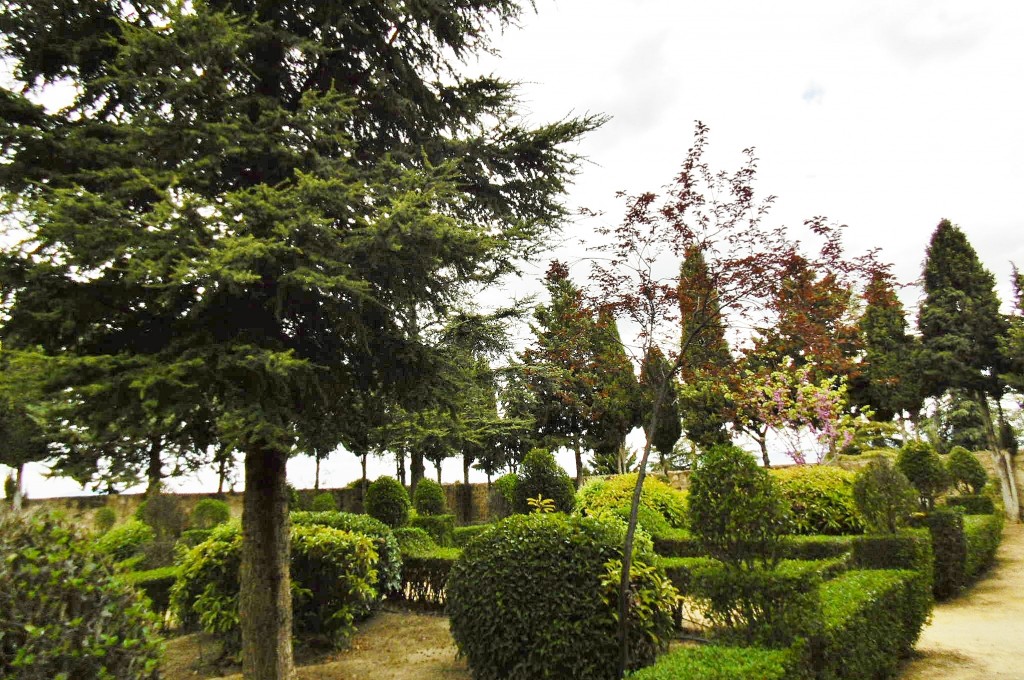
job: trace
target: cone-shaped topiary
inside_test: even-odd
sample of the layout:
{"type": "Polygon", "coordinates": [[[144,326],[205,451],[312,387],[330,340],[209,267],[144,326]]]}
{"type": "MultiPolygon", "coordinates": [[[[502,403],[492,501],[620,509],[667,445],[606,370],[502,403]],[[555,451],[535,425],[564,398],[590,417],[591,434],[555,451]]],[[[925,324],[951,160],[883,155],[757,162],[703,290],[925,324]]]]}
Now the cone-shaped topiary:
{"type": "Polygon", "coordinates": [[[410,501],[407,490],[399,481],[392,477],[382,476],[370,484],[366,492],[364,504],[366,513],[392,528],[397,528],[408,524],[410,507],[410,501]]]}

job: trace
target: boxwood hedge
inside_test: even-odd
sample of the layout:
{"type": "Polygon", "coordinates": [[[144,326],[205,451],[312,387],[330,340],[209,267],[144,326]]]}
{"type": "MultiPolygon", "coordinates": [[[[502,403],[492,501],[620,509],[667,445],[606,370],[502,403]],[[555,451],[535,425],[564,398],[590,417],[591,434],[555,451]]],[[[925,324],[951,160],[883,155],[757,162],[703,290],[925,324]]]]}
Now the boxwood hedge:
{"type": "Polygon", "coordinates": [[[1001,541],[1004,517],[1000,515],[969,515],[964,517],[964,529],[966,544],[965,574],[964,579],[966,585],[972,583],[994,562],[996,553],[1001,541]]]}
{"type": "Polygon", "coordinates": [[[653,665],[642,669],[628,676],[631,680],[797,680],[808,677],[802,648],[773,650],[754,647],[734,647],[714,645],[703,645],[679,648],[663,656],[653,665]]]}

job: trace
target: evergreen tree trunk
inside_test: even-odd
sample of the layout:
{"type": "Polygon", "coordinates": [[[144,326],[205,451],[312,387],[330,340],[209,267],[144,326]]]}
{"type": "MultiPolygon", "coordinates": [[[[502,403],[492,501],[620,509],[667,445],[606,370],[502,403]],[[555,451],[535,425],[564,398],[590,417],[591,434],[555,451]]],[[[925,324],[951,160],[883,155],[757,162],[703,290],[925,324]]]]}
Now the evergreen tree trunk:
{"type": "Polygon", "coordinates": [[[470,469],[472,461],[472,457],[468,455],[464,454],[463,459],[464,485],[465,484],[467,488],[470,483],[470,469]]]}
{"type": "Polygon", "coordinates": [[[149,497],[160,492],[161,481],[163,477],[162,472],[161,447],[162,439],[158,437],[150,439],[150,443],[148,454],[147,476],[148,484],[145,496],[149,497]]]}
{"type": "MultiPolygon", "coordinates": [[[[396,474],[397,478],[403,486],[406,486],[406,478],[405,453],[402,449],[395,452],[396,462],[396,474]]],[[[413,488],[410,493],[415,490],[413,488]]]]}
{"type": "Polygon", "coordinates": [[[16,467],[15,487],[12,502],[12,509],[14,513],[18,513],[22,512],[24,494],[23,491],[24,463],[19,463],[16,467]]]}
{"type": "Polygon", "coordinates": [[[286,452],[267,447],[257,447],[245,454],[245,490],[243,498],[241,583],[239,610],[242,639],[242,673],[245,680],[291,680],[294,676],[291,636],[292,631],[289,562],[289,543],[288,494],[286,486],[286,452]]]}
{"type": "Polygon", "coordinates": [[[315,455],[315,473],[314,490],[318,491],[320,487],[320,474],[321,458],[319,455],[315,455]]]}
{"type": "Polygon", "coordinates": [[[410,470],[411,474],[410,487],[414,492],[419,481],[425,477],[425,465],[422,452],[417,450],[410,451],[410,470]]]}
{"type": "Polygon", "coordinates": [[[574,450],[576,470],[575,485],[578,490],[581,487],[583,482],[583,466],[581,446],[578,438],[575,442],[574,450]]]}

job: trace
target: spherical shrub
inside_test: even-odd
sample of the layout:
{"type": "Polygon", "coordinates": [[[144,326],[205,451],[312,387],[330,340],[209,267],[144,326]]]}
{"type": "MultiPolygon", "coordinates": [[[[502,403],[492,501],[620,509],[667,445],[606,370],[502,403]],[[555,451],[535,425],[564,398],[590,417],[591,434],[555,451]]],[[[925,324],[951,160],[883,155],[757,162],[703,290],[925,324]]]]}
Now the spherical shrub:
{"type": "Polygon", "coordinates": [[[109,506],[103,506],[96,511],[94,518],[94,525],[97,531],[102,534],[108,532],[115,525],[117,518],[115,510],[109,506]]]}
{"type": "Polygon", "coordinates": [[[417,484],[413,501],[416,512],[422,515],[442,515],[446,513],[446,497],[443,487],[435,481],[423,478],[417,484]]]}
{"type": "Polygon", "coordinates": [[[426,552],[437,548],[438,546],[431,536],[424,529],[417,527],[402,527],[394,531],[394,533],[403,554],[412,554],[426,552]]]}
{"type": "MultiPolygon", "coordinates": [[[[619,650],[616,621],[618,576],[626,525],[613,517],[584,517],[536,513],[509,517],[471,541],[451,570],[447,587],[447,608],[453,637],[477,680],[514,680],[544,678],[616,679],[619,650]]],[[[648,664],[667,642],[672,628],[670,612],[677,596],[662,574],[648,568],[655,560],[650,540],[638,537],[630,614],[631,668],[648,664]]]]}
{"type": "MultiPolygon", "coordinates": [[[[641,524],[652,534],[663,533],[663,529],[684,527],[686,520],[686,493],[675,489],[661,480],[651,476],[645,476],[640,502],[641,524]]],[[[638,476],[635,472],[604,479],[592,480],[580,488],[576,495],[576,512],[582,514],[595,515],[605,512],[611,512],[621,517],[628,518],[633,494],[638,476]]]]}
{"type": "Polygon", "coordinates": [[[25,680],[50,680],[54,678],[115,678],[129,680],[159,678],[158,666],[162,646],[157,635],[158,623],[139,592],[124,582],[108,556],[97,553],[92,544],[50,516],[0,516],[0,676],[25,680]]]}
{"type": "MultiPolygon", "coordinates": [[[[359,612],[364,611],[377,595],[375,588],[377,555],[370,537],[319,525],[294,525],[291,530],[290,555],[290,570],[292,585],[293,635],[307,639],[322,640],[338,646],[350,635],[359,612]]],[[[239,569],[241,558],[241,531],[236,525],[222,525],[213,530],[211,538],[192,549],[182,559],[179,575],[171,591],[171,609],[185,626],[198,623],[205,631],[218,635],[224,642],[226,653],[240,650],[239,609],[239,569]]]]}
{"type": "Polygon", "coordinates": [[[947,469],[950,480],[962,494],[979,494],[988,481],[988,474],[978,459],[963,447],[954,447],[948,455],[947,464],[947,469]]]}
{"type": "Polygon", "coordinates": [[[776,560],[781,537],[788,529],[789,522],[787,508],[768,472],[757,465],[752,455],[732,444],[712,448],[699,458],[690,478],[689,499],[689,529],[707,553],[728,564],[753,566],[757,561],[768,565],[776,560]]]}
{"type": "Polygon", "coordinates": [[[934,509],[936,496],[944,490],[949,485],[949,478],[940,458],[933,447],[925,442],[908,442],[901,449],[897,459],[897,466],[918,492],[922,509],[929,510],[934,509]]]}
{"type": "Polygon", "coordinates": [[[553,500],[557,511],[568,513],[572,511],[575,504],[575,489],[573,481],[557,463],[551,453],[542,449],[534,449],[525,456],[521,464],[514,494],[513,510],[518,513],[527,513],[533,511],[527,500],[540,496],[553,500]]]}
{"type": "Polygon", "coordinates": [[[179,536],[186,526],[186,517],[181,508],[180,501],[176,495],[160,493],[150,496],[139,507],[136,514],[138,518],[154,529],[156,541],[173,541],[179,536]]]}
{"type": "Polygon", "coordinates": [[[94,544],[98,551],[109,556],[116,562],[121,562],[140,555],[145,544],[153,541],[155,537],[155,532],[150,526],[138,520],[133,519],[111,529],[103,535],[94,540],[94,544]]]}
{"type": "MultiPolygon", "coordinates": [[[[372,539],[378,556],[377,570],[378,574],[377,588],[381,595],[399,594],[401,587],[401,574],[402,564],[399,545],[394,532],[382,522],[367,515],[349,513],[336,511],[332,512],[313,512],[297,511],[290,514],[292,525],[320,525],[364,535],[372,539]]],[[[365,613],[369,613],[378,603],[374,601],[365,613]]]]}
{"type": "Polygon", "coordinates": [[[404,486],[397,480],[391,477],[383,476],[371,483],[366,492],[364,503],[366,513],[392,528],[404,526],[408,523],[410,507],[410,499],[404,486]]]}
{"type": "Polygon", "coordinates": [[[863,526],[854,501],[852,489],[854,473],[837,467],[825,465],[800,465],[771,471],[780,493],[789,506],[791,520],[790,529],[792,533],[806,535],[837,535],[862,533],[863,526]]]}
{"type": "Polygon", "coordinates": [[[218,499],[204,498],[197,502],[190,516],[190,528],[196,530],[207,530],[229,521],[231,517],[230,508],[226,502],[218,499]]]}
{"type": "Polygon", "coordinates": [[[899,527],[904,525],[907,519],[917,506],[918,498],[917,493],[904,474],[885,457],[878,457],[872,461],[856,475],[853,484],[853,497],[858,510],[870,530],[880,533],[895,533],[899,527]]]}
{"type": "Polygon", "coordinates": [[[310,510],[314,512],[330,512],[338,510],[337,500],[332,492],[322,492],[314,497],[310,506],[310,510]]]}

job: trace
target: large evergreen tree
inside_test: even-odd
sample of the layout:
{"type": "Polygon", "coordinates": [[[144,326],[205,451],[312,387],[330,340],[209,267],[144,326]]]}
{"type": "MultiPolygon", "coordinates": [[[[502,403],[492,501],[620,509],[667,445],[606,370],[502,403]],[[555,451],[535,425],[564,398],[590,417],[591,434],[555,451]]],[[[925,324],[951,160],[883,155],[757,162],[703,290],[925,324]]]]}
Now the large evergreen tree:
{"type": "Polygon", "coordinates": [[[674,448],[682,433],[682,424],[679,412],[678,400],[674,386],[668,382],[674,380],[671,376],[672,363],[656,345],[652,345],[647,351],[641,366],[640,385],[642,391],[641,414],[640,422],[644,426],[645,434],[650,438],[653,448],[658,451],[663,469],[667,469],[666,463],[673,455],[674,448]],[[654,410],[658,394],[663,391],[666,395],[659,404],[659,412],[656,417],[652,417],[650,412],[654,410]],[[655,423],[653,433],[648,431],[651,422],[655,423]]]}
{"type": "Polygon", "coordinates": [[[589,448],[593,448],[595,459],[615,460],[617,473],[626,473],[626,451],[625,440],[628,433],[641,424],[641,390],[631,360],[622,342],[617,323],[609,308],[599,310],[593,329],[589,371],[592,394],[591,428],[588,437],[589,448]]]}
{"type": "Polygon", "coordinates": [[[514,1],[441,3],[259,2],[107,2],[0,4],[3,54],[20,86],[0,91],[0,178],[5,216],[23,239],[0,258],[4,310],[3,347],[18,368],[4,376],[15,388],[33,383],[75,422],[144,413],[156,432],[188,419],[197,405],[211,409],[212,431],[245,453],[241,609],[243,674],[248,678],[289,678],[292,674],[286,463],[290,450],[305,449],[306,423],[348,410],[369,390],[397,403],[413,401],[438,380],[437,351],[422,340],[417,319],[445,317],[466,281],[486,283],[513,269],[517,258],[528,255],[564,213],[558,196],[575,160],[563,147],[600,121],[575,118],[532,130],[516,122],[513,86],[494,78],[464,79],[456,71],[457,60],[486,45],[486,29],[515,20],[521,7],[514,1]],[[59,81],[72,85],[73,101],[55,112],[37,103],[45,88],[59,81]]]}

